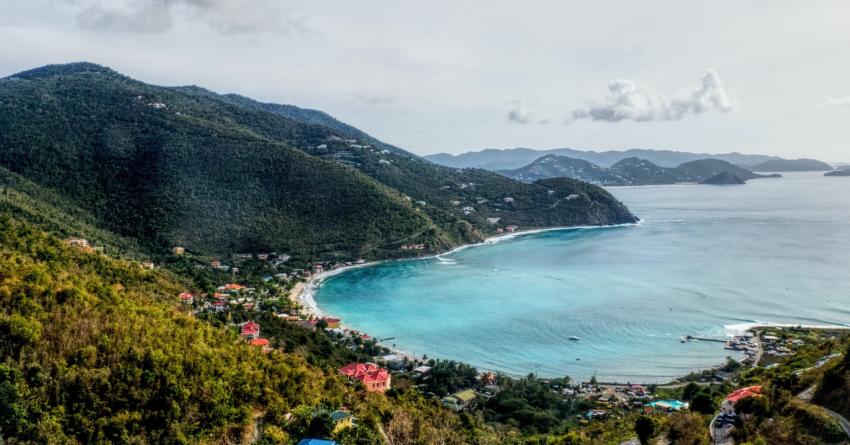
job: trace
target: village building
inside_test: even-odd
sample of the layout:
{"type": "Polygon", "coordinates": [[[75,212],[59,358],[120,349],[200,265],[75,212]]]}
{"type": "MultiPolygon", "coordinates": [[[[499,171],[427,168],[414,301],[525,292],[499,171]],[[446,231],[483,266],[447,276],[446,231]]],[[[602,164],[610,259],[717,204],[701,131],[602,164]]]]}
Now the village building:
{"type": "Polygon", "coordinates": [[[340,409],[332,412],[330,414],[331,419],[333,423],[333,433],[336,433],[347,428],[355,426],[356,419],[351,413],[344,409],[340,409]]]}
{"type": "Polygon", "coordinates": [[[184,292],[179,294],[179,297],[182,302],[186,304],[192,304],[194,300],[194,295],[188,292],[184,292]]]}
{"type": "Polygon", "coordinates": [[[149,270],[153,270],[155,266],[153,262],[149,261],[146,261],[141,263],[141,267],[144,269],[149,270]]]}
{"type": "Polygon", "coordinates": [[[269,340],[264,338],[255,338],[249,342],[249,345],[262,348],[262,352],[266,353],[270,352],[272,348],[271,348],[269,340]]]}
{"type": "Polygon", "coordinates": [[[337,318],[327,317],[323,319],[327,325],[327,329],[336,329],[340,327],[340,324],[341,320],[337,318]]]}
{"type": "Polygon", "coordinates": [[[76,247],[85,248],[89,248],[90,246],[88,240],[83,238],[79,238],[73,237],[75,238],[71,238],[66,241],[68,245],[76,247]]]}
{"type": "Polygon", "coordinates": [[[468,390],[461,391],[445,397],[441,401],[442,405],[447,408],[457,411],[461,411],[468,408],[476,398],[476,393],[471,389],[466,389],[468,390]]]}
{"type": "Polygon", "coordinates": [[[172,248],[172,250],[173,254],[178,255],[183,255],[185,252],[185,248],[183,247],[176,246],[172,248]]]}
{"type": "Polygon", "coordinates": [[[349,380],[357,380],[363,383],[369,392],[384,392],[390,388],[391,384],[391,376],[388,370],[380,367],[373,363],[351,363],[339,369],[339,372],[349,378],[349,380]]]}
{"type": "Polygon", "coordinates": [[[241,325],[240,335],[248,339],[255,339],[259,338],[260,332],[260,325],[252,320],[241,325]]]}
{"type": "Polygon", "coordinates": [[[227,310],[227,303],[226,301],[218,300],[219,301],[214,301],[212,304],[212,310],[215,312],[223,312],[227,310]]]}
{"type": "Polygon", "coordinates": [[[514,202],[514,198],[512,197],[505,197],[504,199],[503,197],[503,202],[506,203],[512,203],[514,202]]]}
{"type": "Polygon", "coordinates": [[[212,260],[210,263],[210,267],[214,269],[219,269],[222,265],[221,261],[219,260],[212,260]]]}

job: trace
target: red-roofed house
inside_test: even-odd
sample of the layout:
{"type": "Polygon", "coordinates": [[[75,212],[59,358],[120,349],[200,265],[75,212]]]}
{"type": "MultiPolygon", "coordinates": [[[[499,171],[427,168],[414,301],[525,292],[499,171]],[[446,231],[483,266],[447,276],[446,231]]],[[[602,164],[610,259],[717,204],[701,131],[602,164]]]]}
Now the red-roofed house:
{"type": "Polygon", "coordinates": [[[248,343],[252,346],[262,347],[262,352],[266,353],[270,351],[271,351],[270,343],[268,339],[262,338],[255,338],[248,343]]]}
{"type": "Polygon", "coordinates": [[[360,380],[366,387],[367,391],[374,392],[383,392],[390,389],[391,381],[390,373],[387,369],[378,367],[375,363],[351,363],[339,369],[340,372],[351,380],[360,380]]]}
{"type": "Polygon", "coordinates": [[[223,286],[224,290],[231,291],[239,291],[245,288],[245,286],[238,284],[234,283],[230,283],[223,286]]]}
{"type": "Polygon", "coordinates": [[[333,318],[329,317],[323,319],[326,323],[328,329],[336,329],[340,327],[340,324],[341,320],[337,318],[333,318]]]}
{"type": "Polygon", "coordinates": [[[257,322],[249,321],[242,325],[240,335],[247,338],[252,339],[257,339],[260,334],[260,326],[257,322]]]}
{"type": "Polygon", "coordinates": [[[732,392],[726,399],[727,402],[734,404],[743,399],[751,397],[760,397],[762,392],[763,388],[762,386],[752,386],[744,388],[738,389],[732,392]]]}
{"type": "Polygon", "coordinates": [[[182,292],[184,293],[179,294],[179,297],[182,302],[187,304],[191,304],[192,303],[194,298],[193,294],[186,292],[182,292]]]}
{"type": "Polygon", "coordinates": [[[215,312],[222,312],[227,310],[227,305],[226,301],[220,300],[219,300],[212,303],[212,307],[215,312]]]}
{"type": "Polygon", "coordinates": [[[319,274],[317,273],[322,273],[324,269],[322,264],[315,264],[313,267],[313,272],[319,274]]]}

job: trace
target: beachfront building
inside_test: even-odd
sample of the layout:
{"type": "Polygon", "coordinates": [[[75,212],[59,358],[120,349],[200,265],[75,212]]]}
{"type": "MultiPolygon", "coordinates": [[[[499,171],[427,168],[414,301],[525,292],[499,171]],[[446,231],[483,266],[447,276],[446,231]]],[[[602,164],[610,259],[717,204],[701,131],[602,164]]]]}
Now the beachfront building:
{"type": "Polygon", "coordinates": [[[341,320],[337,318],[327,317],[323,319],[325,321],[327,330],[328,329],[338,329],[340,326],[341,320]]]}
{"type": "Polygon", "coordinates": [[[466,389],[468,390],[461,391],[445,397],[441,401],[442,405],[447,408],[457,411],[461,411],[469,407],[472,402],[476,399],[476,393],[471,389],[466,389]]]}
{"type": "Polygon", "coordinates": [[[352,381],[357,380],[362,382],[366,387],[367,391],[372,392],[384,392],[390,388],[391,382],[391,376],[388,370],[373,363],[351,363],[339,369],[339,372],[347,377],[352,381]]]}

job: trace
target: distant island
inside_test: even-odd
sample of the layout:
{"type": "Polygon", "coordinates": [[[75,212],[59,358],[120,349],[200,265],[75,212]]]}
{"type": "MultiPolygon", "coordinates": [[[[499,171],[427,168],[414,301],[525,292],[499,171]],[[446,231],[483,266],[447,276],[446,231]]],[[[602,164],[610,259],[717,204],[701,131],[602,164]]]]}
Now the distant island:
{"type": "Polygon", "coordinates": [[[814,171],[830,171],[834,168],[825,162],[812,159],[796,159],[792,160],[784,159],[772,159],[755,165],[749,166],[751,170],[759,172],[791,172],[814,171]]]}
{"type": "MultiPolygon", "coordinates": [[[[728,173],[743,181],[751,179],[781,177],[777,174],[762,175],[719,159],[702,159],[683,163],[675,167],[662,167],[644,159],[636,158],[626,158],[607,168],[595,164],[588,161],[558,155],[549,154],[519,169],[497,171],[501,174],[520,181],[531,182],[543,179],[558,177],[572,178],[603,186],[620,186],[653,185],[684,183],[714,183],[704,182],[722,173],[728,173]]],[[[730,180],[730,177],[722,176],[713,180],[730,180]]]]}
{"type": "Polygon", "coordinates": [[[713,185],[742,185],[746,183],[746,180],[737,175],[733,173],[727,172],[724,171],[710,177],[701,181],[700,180],[700,184],[713,185]]]}
{"type": "Polygon", "coordinates": [[[831,171],[825,173],[824,176],[850,176],[850,167],[848,167],[843,169],[831,171]]]}
{"type": "Polygon", "coordinates": [[[558,155],[586,161],[604,167],[611,167],[618,162],[628,158],[640,158],[662,167],[675,167],[687,162],[709,158],[722,160],[755,171],[821,171],[833,169],[827,164],[819,161],[808,159],[787,160],[776,156],[737,153],[713,154],[682,151],[650,149],[636,149],[601,151],[579,150],[568,148],[560,148],[544,150],[538,150],[527,148],[511,148],[507,149],[486,149],[478,151],[472,151],[455,155],[446,153],[423,156],[428,160],[437,164],[458,168],[481,168],[495,171],[517,169],[529,164],[538,159],[548,155],[558,155]]]}

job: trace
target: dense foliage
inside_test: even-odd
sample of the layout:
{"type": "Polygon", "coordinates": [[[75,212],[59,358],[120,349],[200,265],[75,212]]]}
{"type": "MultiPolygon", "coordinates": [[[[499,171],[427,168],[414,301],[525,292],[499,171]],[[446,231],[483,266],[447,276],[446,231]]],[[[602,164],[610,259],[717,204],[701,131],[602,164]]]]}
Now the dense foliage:
{"type": "Polygon", "coordinates": [[[221,254],[239,251],[279,250],[324,255],[388,257],[414,253],[399,250],[404,243],[425,244],[428,250],[439,250],[477,240],[496,229],[486,218],[501,218],[500,223],[527,226],[622,223],[635,220],[621,204],[608,195],[602,206],[611,209],[607,213],[582,203],[559,203],[559,199],[577,191],[573,187],[550,191],[543,186],[522,184],[489,172],[456,170],[437,166],[396,148],[387,146],[319,112],[259,103],[232,96],[223,96],[195,87],[166,88],[144,84],[90,63],[43,67],[0,80],[0,165],[72,201],[91,215],[96,225],[160,251],[179,244],[200,253],[221,254]]]}

